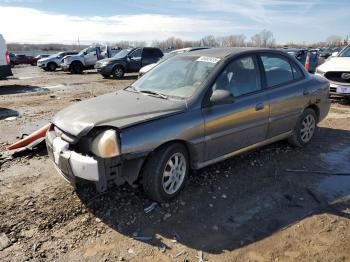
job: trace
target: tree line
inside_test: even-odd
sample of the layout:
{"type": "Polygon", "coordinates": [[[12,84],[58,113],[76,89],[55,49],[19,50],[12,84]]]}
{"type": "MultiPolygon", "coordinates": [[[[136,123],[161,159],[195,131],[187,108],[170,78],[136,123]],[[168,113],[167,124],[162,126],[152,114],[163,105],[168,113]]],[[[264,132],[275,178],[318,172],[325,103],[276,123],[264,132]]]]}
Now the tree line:
{"type": "MultiPolygon", "coordinates": [[[[158,47],[163,50],[172,49],[178,49],[196,46],[219,47],[268,47],[266,48],[283,47],[277,44],[272,32],[268,30],[263,30],[248,39],[244,34],[235,34],[217,37],[213,35],[207,35],[198,40],[185,40],[175,37],[169,37],[168,39],[160,41],[156,40],[152,41],[151,46],[158,47]]],[[[27,44],[9,43],[7,48],[11,51],[53,51],[80,50],[89,46],[87,45],[80,45],[74,44],[70,45],[58,44],[27,44]]],[[[290,42],[285,45],[289,47],[304,47],[308,46],[313,47],[322,47],[327,46],[331,47],[338,46],[343,46],[347,44],[348,40],[336,35],[332,35],[327,38],[325,42],[317,42],[307,45],[304,43],[296,43],[290,42]]],[[[147,41],[127,41],[123,40],[115,42],[107,43],[111,46],[123,49],[123,48],[134,47],[142,47],[147,46],[147,41]]]]}

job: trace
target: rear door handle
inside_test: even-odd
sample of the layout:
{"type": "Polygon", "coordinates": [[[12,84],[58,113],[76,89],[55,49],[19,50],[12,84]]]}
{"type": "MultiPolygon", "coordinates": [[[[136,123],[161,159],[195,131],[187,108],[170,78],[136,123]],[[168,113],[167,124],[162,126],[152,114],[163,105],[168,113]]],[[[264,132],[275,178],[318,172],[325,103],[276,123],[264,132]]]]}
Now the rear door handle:
{"type": "Polygon", "coordinates": [[[257,105],[256,103],[255,110],[258,111],[264,109],[264,104],[262,103],[258,103],[257,105]]]}

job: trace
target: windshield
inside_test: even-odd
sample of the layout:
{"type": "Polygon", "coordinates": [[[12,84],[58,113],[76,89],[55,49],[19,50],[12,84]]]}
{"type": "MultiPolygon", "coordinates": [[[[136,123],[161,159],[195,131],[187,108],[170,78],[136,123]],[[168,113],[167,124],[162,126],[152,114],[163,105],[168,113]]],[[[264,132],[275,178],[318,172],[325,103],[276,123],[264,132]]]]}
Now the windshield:
{"type": "Polygon", "coordinates": [[[127,56],[131,50],[132,49],[124,49],[122,50],[115,55],[114,58],[123,58],[127,56]]]}
{"type": "Polygon", "coordinates": [[[86,48],[82,50],[77,54],[79,55],[83,55],[88,49],[89,48],[86,48]]]}
{"type": "Polygon", "coordinates": [[[186,98],[191,97],[194,93],[201,85],[211,72],[219,60],[220,59],[207,57],[189,56],[178,56],[167,60],[160,64],[135,82],[132,86],[135,90],[140,92],[145,91],[150,91],[173,97],[186,98]]]}
{"type": "Polygon", "coordinates": [[[66,53],[65,52],[62,52],[58,53],[55,55],[57,58],[61,58],[65,56],[66,53]]]}
{"type": "Polygon", "coordinates": [[[341,57],[350,57],[350,45],[348,46],[341,51],[339,55],[341,57]]]}

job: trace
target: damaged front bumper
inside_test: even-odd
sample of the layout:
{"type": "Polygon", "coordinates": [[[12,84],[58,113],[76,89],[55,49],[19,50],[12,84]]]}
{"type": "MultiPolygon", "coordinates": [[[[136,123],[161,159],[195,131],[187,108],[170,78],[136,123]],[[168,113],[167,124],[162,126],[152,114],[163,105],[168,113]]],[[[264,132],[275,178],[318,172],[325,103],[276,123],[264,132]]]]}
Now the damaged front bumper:
{"type": "Polygon", "coordinates": [[[90,181],[95,183],[97,191],[102,192],[106,191],[111,183],[112,184],[120,185],[126,182],[133,184],[137,179],[145,157],[133,157],[125,159],[120,156],[106,159],[81,153],[75,150],[73,145],[64,140],[59,136],[57,136],[53,127],[46,133],[46,143],[48,154],[58,172],[66,181],[75,186],[78,178],[90,181]]]}

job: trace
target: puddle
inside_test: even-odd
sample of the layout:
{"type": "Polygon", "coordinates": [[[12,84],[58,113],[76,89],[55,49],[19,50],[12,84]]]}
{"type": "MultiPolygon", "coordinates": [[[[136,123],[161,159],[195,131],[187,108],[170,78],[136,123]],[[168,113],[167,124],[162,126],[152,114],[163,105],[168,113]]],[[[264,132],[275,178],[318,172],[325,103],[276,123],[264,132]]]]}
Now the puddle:
{"type": "Polygon", "coordinates": [[[7,79],[12,80],[26,80],[36,78],[38,77],[30,76],[24,76],[22,77],[10,77],[7,79]]]}
{"type": "MultiPolygon", "coordinates": [[[[350,174],[350,144],[341,143],[336,146],[332,148],[332,151],[322,154],[321,156],[323,160],[327,165],[328,169],[333,172],[342,173],[346,173],[350,174]]],[[[331,202],[337,199],[345,197],[350,195],[350,175],[348,176],[329,176],[323,179],[319,185],[319,191],[325,195],[328,199],[331,202]]]]}

